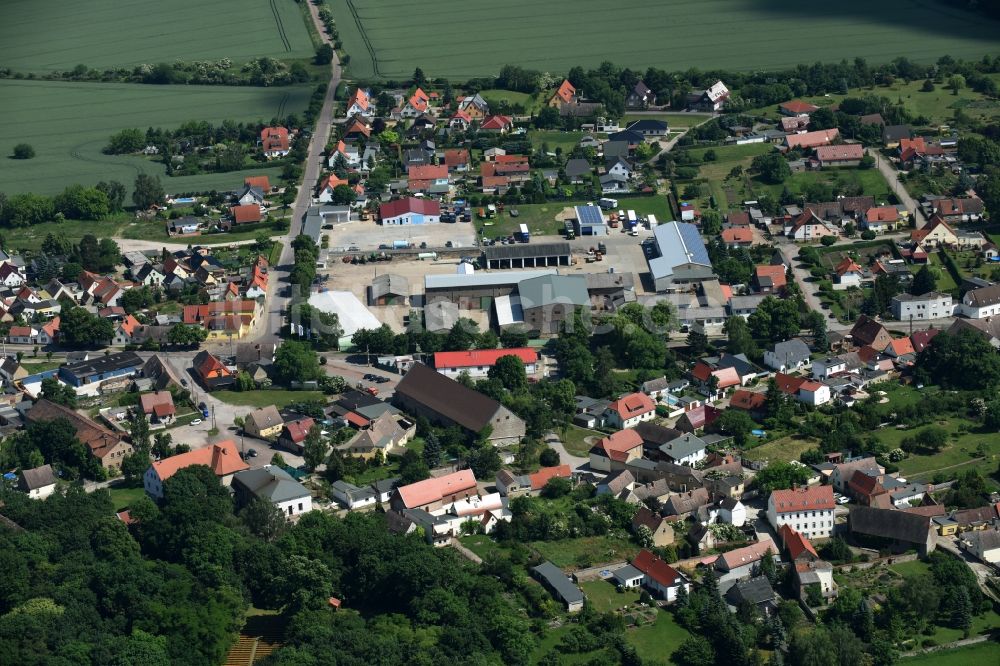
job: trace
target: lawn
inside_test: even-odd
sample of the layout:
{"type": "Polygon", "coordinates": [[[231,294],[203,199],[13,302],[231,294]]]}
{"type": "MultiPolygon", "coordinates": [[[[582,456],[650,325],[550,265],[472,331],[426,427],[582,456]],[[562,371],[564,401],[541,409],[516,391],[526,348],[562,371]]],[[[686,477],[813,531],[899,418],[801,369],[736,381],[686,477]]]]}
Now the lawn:
{"type": "Polygon", "coordinates": [[[451,0],[429,0],[416,7],[405,0],[352,0],[330,3],[346,51],[352,56],[348,69],[354,78],[400,78],[410,76],[417,65],[430,77],[457,79],[494,75],[505,62],[551,73],[557,79],[574,66],[597,67],[603,60],[638,69],[651,65],[674,71],[695,67],[707,72],[718,68],[744,70],[787,68],[803,63],[840,61],[845,54],[883,63],[902,55],[921,62],[932,62],[942,55],[974,59],[995,51],[999,23],[937,3],[914,3],[909,0],[886,0],[876,5],[862,0],[846,0],[827,10],[817,11],[814,3],[796,3],[788,0],[763,3],[753,0],[679,0],[668,5],[632,2],[609,13],[607,4],[598,0],[559,0],[543,4],[528,0],[515,0],[498,13],[494,4],[481,0],[463,4],[458,14],[451,0]],[[786,39],[792,34],[837,35],[837,39],[786,39]],[[431,39],[445,22],[449,28],[447,38],[431,39]]]}
{"type": "Polygon", "coordinates": [[[533,548],[544,558],[551,561],[559,568],[583,568],[630,559],[639,551],[638,547],[631,543],[606,536],[586,537],[553,541],[540,541],[532,542],[528,545],[533,548]]]}
{"type": "Polygon", "coordinates": [[[531,144],[534,149],[541,149],[543,145],[547,145],[549,151],[555,152],[557,148],[562,150],[563,154],[567,154],[575,148],[583,136],[583,132],[570,132],[547,130],[533,130],[528,132],[528,137],[531,144]]]}
{"type": "Polygon", "coordinates": [[[580,588],[597,611],[602,612],[616,611],[624,606],[629,606],[636,603],[640,597],[640,592],[636,589],[630,589],[619,593],[612,579],[607,580],[599,579],[579,584],[580,588]]]}
{"type": "Polygon", "coordinates": [[[63,364],[62,360],[55,359],[51,361],[41,360],[37,360],[33,357],[25,356],[22,363],[22,367],[30,374],[34,374],[57,368],[63,364]]]}
{"type": "Polygon", "coordinates": [[[656,620],[653,624],[627,630],[626,636],[628,641],[635,647],[640,657],[644,660],[652,660],[658,663],[667,663],[671,654],[691,635],[688,631],[676,623],[672,614],[665,611],[659,611],[656,620]]]}
{"type": "Polygon", "coordinates": [[[4,99],[4,114],[8,129],[0,143],[0,182],[7,194],[28,191],[45,194],[59,193],[69,184],[93,185],[102,180],[116,179],[130,188],[139,172],[159,175],[168,194],[236,188],[247,175],[269,174],[273,181],[279,173],[263,167],[234,172],[167,178],[162,164],[139,156],[112,156],[101,153],[112,134],[124,128],[176,127],[189,120],[202,120],[215,123],[228,119],[240,122],[265,122],[276,116],[302,112],[312,91],[308,86],[262,88],[211,86],[155,86],[131,84],[11,80],[0,80],[0,99],[4,99]],[[36,157],[28,161],[7,159],[16,143],[27,142],[36,150],[36,157]]]}
{"type": "MultiPolygon", "coordinates": [[[[977,424],[957,417],[936,422],[949,433],[948,443],[939,452],[929,455],[910,454],[899,463],[900,473],[907,478],[927,481],[934,472],[947,468],[946,473],[949,478],[957,474],[959,466],[977,466],[987,475],[995,471],[1000,454],[1000,442],[994,433],[980,432],[977,424]],[[979,449],[981,445],[985,447],[985,456],[981,456],[979,449]],[[967,432],[960,432],[960,428],[965,428],[967,432]]],[[[912,436],[927,425],[904,430],[886,427],[875,432],[879,440],[890,447],[898,447],[907,436],[912,436]]]]}
{"type": "Polygon", "coordinates": [[[743,453],[742,457],[748,460],[757,461],[767,460],[772,462],[798,460],[804,452],[817,446],[817,442],[790,435],[764,444],[743,453]]]}
{"type": "Polygon", "coordinates": [[[794,173],[782,184],[773,185],[754,180],[754,193],[758,196],[764,192],[769,192],[776,198],[780,198],[783,188],[787,187],[795,196],[801,195],[809,185],[820,184],[828,185],[841,192],[848,190],[860,190],[861,194],[874,196],[877,203],[888,202],[891,188],[877,169],[843,168],[817,170],[794,173]]]}
{"type": "Polygon", "coordinates": [[[90,68],[106,69],[164,62],[231,59],[236,66],[257,57],[269,56],[281,59],[313,56],[313,49],[303,16],[294,0],[219,0],[209,3],[198,0],[167,0],[155,3],[112,0],[82,0],[66,5],[24,0],[10,0],[4,3],[4,19],[0,24],[0,62],[17,72],[48,72],[69,70],[82,63],[90,68]]]}
{"type": "Polygon", "coordinates": [[[291,391],[280,389],[265,389],[261,390],[239,392],[226,390],[213,392],[212,396],[227,404],[257,408],[272,405],[282,408],[292,403],[317,400],[322,402],[325,398],[321,391],[291,391]]]}
{"type": "Polygon", "coordinates": [[[142,487],[134,488],[121,485],[116,485],[108,488],[110,493],[115,511],[119,511],[129,507],[141,497],[145,496],[145,492],[142,487]]]}
{"type": "Polygon", "coordinates": [[[929,573],[930,569],[929,565],[925,562],[918,559],[912,561],[893,564],[888,567],[905,578],[907,578],[929,573]]]}
{"type": "Polygon", "coordinates": [[[491,111],[502,113],[511,114],[514,106],[519,105],[525,109],[525,113],[532,113],[540,108],[544,104],[544,100],[538,95],[533,96],[526,93],[499,89],[486,89],[479,92],[491,107],[491,111]]]}
{"type": "Polygon", "coordinates": [[[460,536],[459,540],[463,545],[481,558],[485,559],[490,553],[496,553],[505,552],[505,549],[501,548],[493,539],[486,535],[480,534],[475,535],[460,536]]]}
{"type": "Polygon", "coordinates": [[[948,650],[943,650],[912,657],[901,659],[897,663],[906,666],[962,666],[982,664],[995,664],[1000,662],[1000,643],[989,641],[987,642],[965,647],[948,650]]]}
{"type": "Polygon", "coordinates": [[[595,437],[599,438],[604,437],[603,433],[579,427],[574,425],[570,425],[565,430],[560,432],[560,437],[568,453],[572,455],[583,457],[587,457],[593,445],[585,441],[588,437],[595,437]]]}

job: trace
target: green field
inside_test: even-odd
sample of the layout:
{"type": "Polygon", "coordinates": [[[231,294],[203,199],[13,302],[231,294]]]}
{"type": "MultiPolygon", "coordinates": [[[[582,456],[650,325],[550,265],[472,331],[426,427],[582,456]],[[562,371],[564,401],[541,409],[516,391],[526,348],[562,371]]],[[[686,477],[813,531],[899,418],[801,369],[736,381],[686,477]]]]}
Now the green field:
{"type": "Polygon", "coordinates": [[[274,405],[280,409],[292,403],[307,401],[324,401],[324,394],[319,391],[293,391],[274,389],[263,389],[263,390],[239,392],[226,390],[212,392],[213,397],[232,405],[252,407],[256,408],[274,405]]]}
{"type": "Polygon", "coordinates": [[[762,445],[749,450],[742,454],[743,458],[753,461],[761,461],[766,460],[770,462],[781,461],[786,462],[794,460],[798,461],[801,455],[806,451],[818,447],[816,442],[793,436],[788,436],[762,445]]]}
{"type": "Polygon", "coordinates": [[[598,579],[579,584],[581,589],[587,598],[598,612],[610,612],[619,610],[623,607],[635,604],[640,599],[640,591],[636,589],[626,590],[619,593],[613,580],[598,579]]]}
{"type": "Polygon", "coordinates": [[[231,59],[235,67],[256,57],[269,56],[281,59],[309,57],[314,52],[302,13],[293,0],[163,0],[156,2],[109,0],[80,0],[68,4],[39,2],[35,0],[7,0],[3,5],[3,20],[0,24],[0,64],[19,72],[46,72],[70,70],[80,64],[99,70],[164,62],[231,59]]]}
{"type": "Polygon", "coordinates": [[[691,634],[684,628],[677,624],[672,613],[664,611],[658,611],[655,623],[633,629],[629,629],[626,634],[628,640],[636,649],[640,657],[645,660],[656,660],[656,663],[666,663],[669,657],[691,634]]]}
{"type": "Polygon", "coordinates": [[[900,55],[924,62],[932,62],[942,55],[974,59],[995,51],[1000,24],[950,7],[943,3],[891,0],[875,4],[861,0],[849,0],[828,6],[782,0],[684,0],[655,4],[634,0],[611,10],[601,0],[558,0],[543,4],[527,0],[515,0],[499,9],[495,3],[479,0],[463,3],[460,8],[448,0],[427,0],[416,7],[405,0],[349,0],[329,4],[337,21],[345,50],[351,54],[350,73],[357,78],[410,76],[418,65],[430,76],[457,79],[496,74],[503,63],[515,64],[561,76],[574,66],[597,67],[603,60],[634,68],[655,66],[668,70],[724,68],[744,70],[790,68],[802,63],[839,61],[848,55],[885,63],[900,55]]]}
{"type": "MultiPolygon", "coordinates": [[[[137,156],[108,156],[100,152],[112,134],[124,128],[175,127],[191,119],[219,123],[226,119],[247,122],[268,122],[272,117],[303,111],[312,91],[307,87],[266,88],[207,86],[153,86],[134,84],[55,82],[46,81],[0,80],[0,96],[8,129],[0,145],[0,190],[10,193],[29,191],[46,194],[61,192],[68,184],[92,185],[102,180],[115,179],[130,187],[138,173],[165,174],[162,164],[137,156]],[[38,156],[28,161],[8,159],[14,145],[21,142],[32,144],[38,156]]],[[[269,174],[274,181],[278,174],[275,170],[254,169],[245,171],[170,178],[162,177],[167,194],[239,187],[245,175],[269,174]]]]}
{"type": "Polygon", "coordinates": [[[595,536],[591,537],[570,538],[554,541],[535,541],[528,544],[542,557],[561,568],[583,568],[632,558],[640,550],[633,543],[608,536],[595,536]]]}

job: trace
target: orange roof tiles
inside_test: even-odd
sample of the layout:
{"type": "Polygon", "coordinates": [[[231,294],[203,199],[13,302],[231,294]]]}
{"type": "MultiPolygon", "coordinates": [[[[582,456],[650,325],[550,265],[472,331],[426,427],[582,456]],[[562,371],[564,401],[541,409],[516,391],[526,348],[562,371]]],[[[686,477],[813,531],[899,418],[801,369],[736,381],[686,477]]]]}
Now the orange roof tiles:
{"type": "Polygon", "coordinates": [[[617,413],[623,421],[655,410],[655,404],[650,397],[645,394],[637,391],[636,393],[628,394],[615,401],[610,404],[609,408],[617,413]]]}
{"type": "Polygon", "coordinates": [[[249,465],[240,457],[235,444],[232,440],[227,440],[185,453],[172,456],[151,464],[161,481],[165,481],[182,469],[196,465],[205,465],[211,468],[214,474],[220,477],[249,469],[249,465]]]}
{"type": "Polygon", "coordinates": [[[812,510],[833,510],[835,506],[832,486],[823,485],[786,490],[776,490],[772,492],[771,498],[774,504],[776,513],[780,514],[812,510]]]}
{"type": "Polygon", "coordinates": [[[397,488],[400,497],[407,508],[416,508],[439,501],[448,496],[460,494],[477,488],[476,480],[471,470],[465,469],[441,477],[428,479],[397,488]]]}
{"type": "Polygon", "coordinates": [[[628,453],[638,447],[642,447],[642,440],[639,434],[633,429],[628,429],[619,431],[607,437],[602,438],[595,447],[603,452],[609,458],[619,461],[625,461],[628,457],[628,453]]]}

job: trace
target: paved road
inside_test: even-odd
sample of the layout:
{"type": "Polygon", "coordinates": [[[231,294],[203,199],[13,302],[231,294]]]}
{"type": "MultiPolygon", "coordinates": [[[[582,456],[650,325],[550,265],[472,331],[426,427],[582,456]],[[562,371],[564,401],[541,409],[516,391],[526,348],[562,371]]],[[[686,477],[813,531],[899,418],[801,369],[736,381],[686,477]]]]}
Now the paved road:
{"type": "MultiPolygon", "coordinates": [[[[288,233],[279,239],[283,244],[283,249],[277,266],[271,267],[266,300],[266,310],[247,337],[246,341],[276,342],[283,322],[283,315],[289,300],[286,291],[288,277],[294,260],[294,252],[291,245],[293,239],[299,235],[301,223],[312,201],[312,192],[321,172],[323,161],[323,153],[331,130],[332,120],[333,97],[342,77],[342,68],[335,51],[331,69],[331,75],[326,96],[311,137],[303,176],[293,208],[292,219],[288,233]]],[[[308,3],[311,16],[323,41],[332,46],[333,42],[324,31],[324,27],[318,16],[318,7],[312,3],[308,3]]]]}
{"type": "Polygon", "coordinates": [[[576,456],[569,453],[561,441],[557,433],[550,432],[545,435],[545,440],[546,444],[559,453],[561,464],[567,464],[575,471],[583,469],[589,472],[589,458],[576,456]]]}
{"type": "Polygon", "coordinates": [[[900,181],[898,172],[889,160],[876,151],[869,149],[868,154],[875,157],[877,167],[901,203],[916,216],[917,228],[922,227],[926,221],[923,213],[915,200],[911,197],[906,189],[900,181]]]}

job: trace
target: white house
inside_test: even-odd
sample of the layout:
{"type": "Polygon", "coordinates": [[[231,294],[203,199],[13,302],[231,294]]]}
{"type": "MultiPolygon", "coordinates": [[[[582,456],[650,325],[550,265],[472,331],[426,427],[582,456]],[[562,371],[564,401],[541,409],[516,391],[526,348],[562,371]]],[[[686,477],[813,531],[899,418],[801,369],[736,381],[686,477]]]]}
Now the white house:
{"type": "Polygon", "coordinates": [[[788,490],[774,490],[768,499],[767,519],[776,531],[783,525],[788,525],[809,539],[828,538],[832,533],[834,525],[834,513],[835,505],[832,486],[824,485],[788,490]]]}
{"type": "Polygon", "coordinates": [[[1000,284],[968,291],[963,297],[960,307],[961,314],[971,319],[981,319],[1000,314],[1000,284]]]}
{"type": "Polygon", "coordinates": [[[644,393],[638,392],[625,395],[610,404],[605,414],[606,423],[612,427],[622,429],[633,427],[641,422],[654,419],[656,406],[652,399],[644,393]]]}
{"type": "Polygon", "coordinates": [[[991,529],[970,531],[965,533],[962,537],[963,544],[974,555],[981,561],[995,565],[1000,563],[1000,530],[991,527],[991,529]]]}
{"type": "Polygon", "coordinates": [[[659,447],[660,452],[674,464],[693,466],[706,457],[706,443],[695,435],[688,433],[667,442],[659,447]]]}
{"type": "Polygon", "coordinates": [[[809,365],[810,359],[810,350],[807,344],[799,338],[794,338],[776,344],[771,348],[764,351],[764,365],[773,370],[784,373],[789,373],[803,368],[809,365]]]}
{"type": "Polygon", "coordinates": [[[349,509],[353,510],[377,504],[378,499],[378,495],[373,488],[369,487],[362,488],[343,480],[339,480],[331,484],[331,493],[334,499],[349,509]]]}
{"type": "Polygon", "coordinates": [[[815,360],[812,364],[812,378],[819,380],[826,379],[836,374],[846,372],[847,368],[846,362],[840,358],[836,357],[827,357],[829,358],[815,360]]]}
{"type": "Polygon", "coordinates": [[[18,480],[18,488],[27,494],[31,499],[43,499],[51,495],[55,491],[57,484],[57,478],[51,466],[47,464],[42,466],[30,469],[23,469],[18,480]]]}
{"type": "Polygon", "coordinates": [[[280,467],[266,464],[263,468],[246,470],[238,473],[233,478],[232,485],[239,506],[243,506],[254,499],[261,499],[270,502],[285,516],[294,516],[309,512],[313,509],[311,492],[280,467]]]}
{"type": "Polygon", "coordinates": [[[930,292],[919,296],[903,293],[893,297],[891,303],[892,314],[895,319],[901,321],[935,319],[954,316],[955,310],[954,298],[949,294],[945,294],[937,292],[930,292]]]}
{"type": "Polygon", "coordinates": [[[231,439],[153,462],[144,475],[144,490],[153,498],[163,498],[163,484],[179,470],[194,465],[205,465],[211,468],[224,486],[230,486],[236,473],[248,469],[249,465],[241,458],[235,444],[231,439]]]}
{"type": "Polygon", "coordinates": [[[457,379],[464,371],[472,378],[482,378],[487,376],[490,370],[502,356],[515,356],[521,360],[528,376],[534,375],[538,368],[538,351],[531,348],[509,348],[507,349],[460,351],[454,352],[436,352],[434,356],[434,366],[437,372],[453,379],[457,379]]]}
{"type": "Polygon", "coordinates": [[[642,586],[651,593],[669,602],[675,601],[682,586],[690,593],[690,584],[684,575],[648,550],[642,550],[632,561],[632,566],[643,573],[642,586]]]}
{"type": "Polygon", "coordinates": [[[806,381],[799,387],[798,396],[799,400],[813,406],[818,406],[826,403],[831,400],[831,393],[828,385],[815,381],[806,381]]]}
{"type": "Polygon", "coordinates": [[[746,522],[747,515],[745,506],[738,500],[727,497],[721,501],[719,506],[718,517],[721,522],[728,523],[741,528],[746,522]]]}

